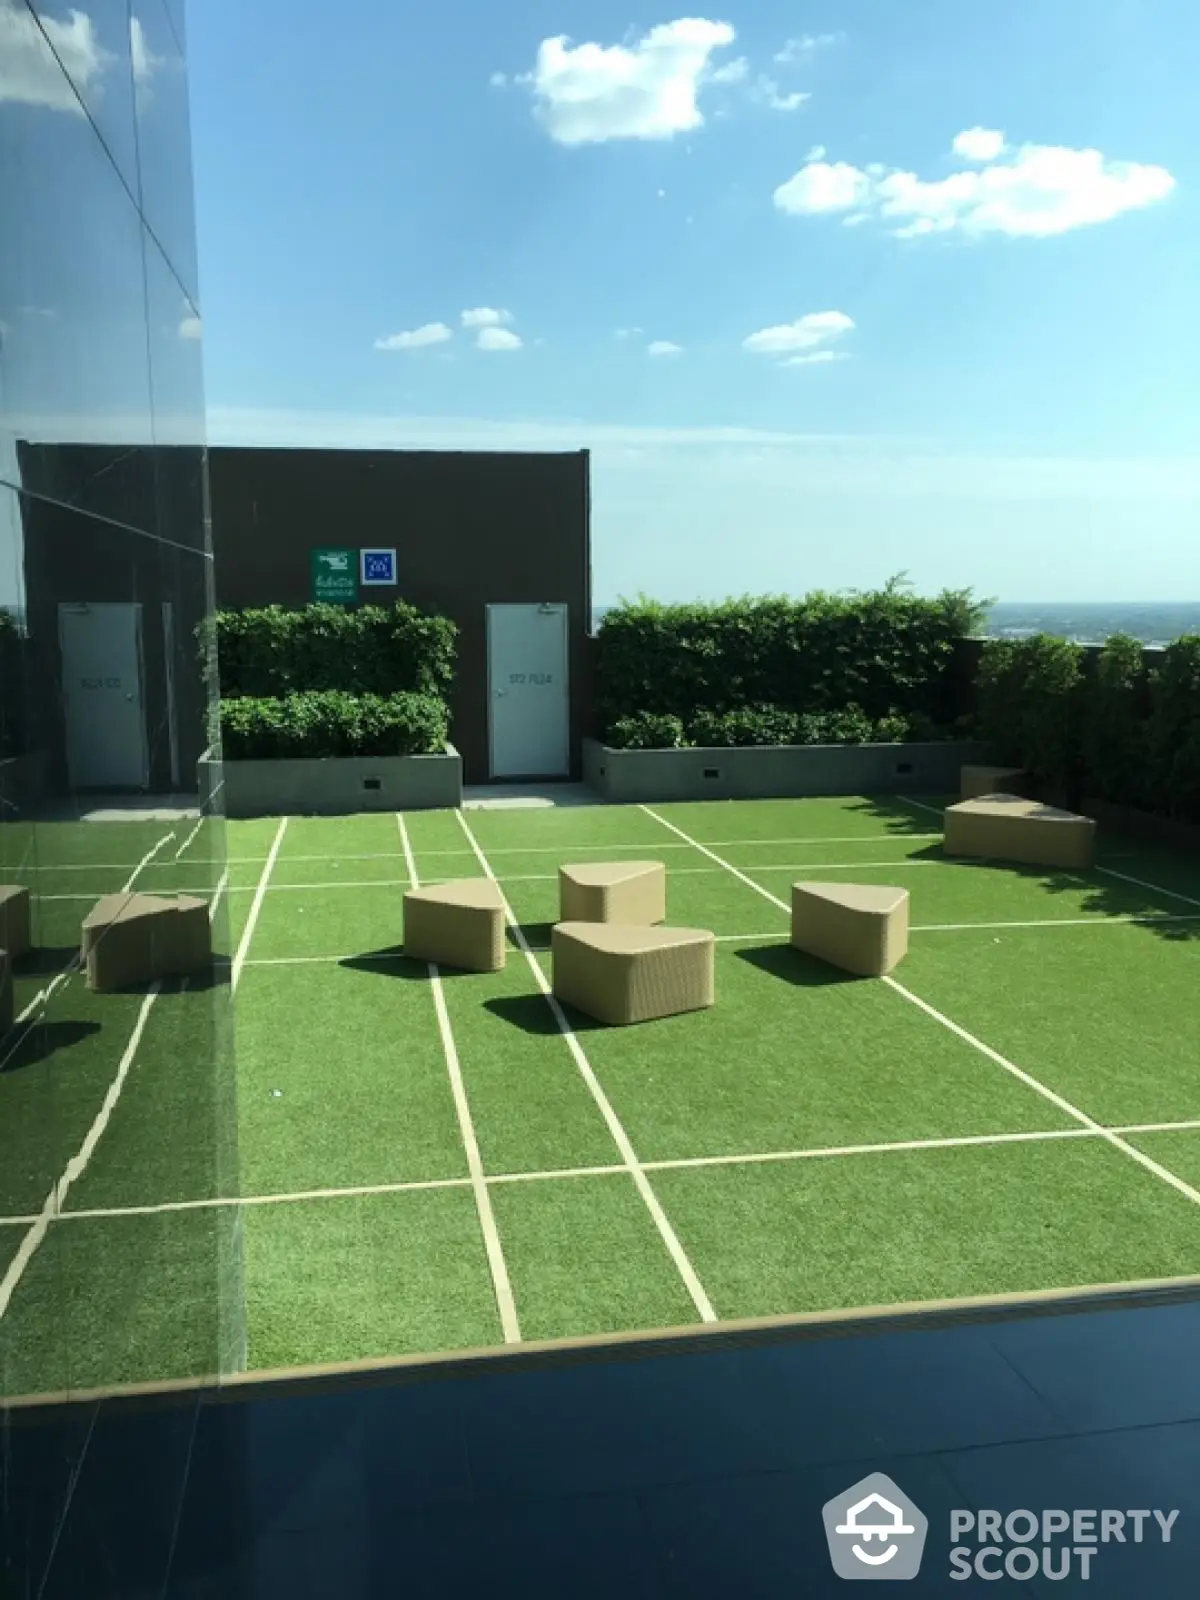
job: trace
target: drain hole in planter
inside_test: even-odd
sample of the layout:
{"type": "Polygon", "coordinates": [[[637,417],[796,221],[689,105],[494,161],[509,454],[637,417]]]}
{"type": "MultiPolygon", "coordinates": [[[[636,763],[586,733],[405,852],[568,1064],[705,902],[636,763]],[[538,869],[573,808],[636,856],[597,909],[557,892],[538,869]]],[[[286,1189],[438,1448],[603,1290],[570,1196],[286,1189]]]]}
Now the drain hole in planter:
{"type": "Polygon", "coordinates": [[[911,774],[913,769],[911,762],[902,762],[897,764],[895,770],[897,775],[911,774]]]}
{"type": "Polygon", "coordinates": [[[703,777],[706,779],[720,779],[720,769],[715,767],[703,768],[703,777]]]}
{"type": "Polygon", "coordinates": [[[373,791],[379,791],[382,786],[381,779],[377,777],[372,777],[363,779],[363,786],[364,790],[373,791]]]}

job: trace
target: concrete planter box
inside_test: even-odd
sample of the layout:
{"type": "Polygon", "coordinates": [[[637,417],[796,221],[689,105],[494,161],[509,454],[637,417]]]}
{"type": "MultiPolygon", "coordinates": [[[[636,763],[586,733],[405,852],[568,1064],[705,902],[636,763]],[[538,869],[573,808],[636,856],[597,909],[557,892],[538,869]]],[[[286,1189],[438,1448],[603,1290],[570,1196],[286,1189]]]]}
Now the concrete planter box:
{"type": "Polygon", "coordinates": [[[1102,830],[1122,835],[1135,840],[1159,843],[1180,851],[1200,855],[1200,825],[1099,800],[1085,798],[1082,807],[1083,812],[1094,819],[1102,830]]]}
{"type": "Polygon", "coordinates": [[[201,810],[236,818],[264,815],[330,815],[436,808],[458,808],[462,798],[462,760],[457,750],[449,743],[442,754],[413,756],[221,761],[208,754],[197,764],[201,810]]]}
{"type": "Polygon", "coordinates": [[[16,756],[0,758],[0,821],[13,819],[14,815],[35,808],[45,794],[45,752],[39,749],[16,756]]]}
{"type": "Polygon", "coordinates": [[[959,794],[960,766],[981,760],[981,747],[973,742],[927,742],[898,744],[700,748],[649,750],[613,749],[587,738],[583,742],[583,780],[604,799],[615,803],[910,793],[959,794]]]}

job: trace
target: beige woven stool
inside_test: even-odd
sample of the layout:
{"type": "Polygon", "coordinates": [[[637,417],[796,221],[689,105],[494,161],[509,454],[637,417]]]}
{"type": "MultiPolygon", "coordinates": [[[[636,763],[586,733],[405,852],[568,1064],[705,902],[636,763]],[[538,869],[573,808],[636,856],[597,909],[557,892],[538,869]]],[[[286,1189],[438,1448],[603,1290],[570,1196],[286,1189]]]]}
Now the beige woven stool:
{"type": "Polygon", "coordinates": [[[87,987],[100,993],[147,984],[161,978],[190,976],[212,968],[211,924],[207,902],[196,897],[119,893],[102,897],[82,923],[81,962],[85,968],[87,987]]]}
{"type": "Polygon", "coordinates": [[[404,895],[404,954],[417,959],[480,973],[504,969],[506,954],[504,900],[499,886],[489,878],[471,878],[410,889],[404,895]]]}
{"type": "Polygon", "coordinates": [[[666,875],[663,863],[647,861],[628,861],[562,865],[559,870],[560,916],[561,921],[606,922],[626,924],[650,924],[662,922],[666,915],[666,875]]]}
{"type": "Polygon", "coordinates": [[[1089,870],[1095,861],[1096,827],[1095,820],[1009,794],[994,794],[948,807],[944,817],[944,853],[948,856],[979,857],[1073,870],[1089,870]]]}
{"type": "Polygon", "coordinates": [[[1028,775],[1023,769],[1011,767],[965,765],[960,768],[960,799],[964,801],[1000,793],[1018,794],[1025,785],[1028,775]]]}
{"type": "Polygon", "coordinates": [[[25,886],[0,885],[0,946],[7,951],[11,959],[17,960],[31,948],[30,890],[25,886]]]}
{"type": "Polygon", "coordinates": [[[857,976],[883,976],[907,954],[909,891],[888,886],[818,882],[798,882],[792,885],[792,946],[857,976]]]}
{"type": "Polygon", "coordinates": [[[555,996],[601,1022],[618,1025],[647,1021],[714,1005],[714,934],[703,930],[575,921],[560,923],[552,929],[552,985],[555,996]]]}

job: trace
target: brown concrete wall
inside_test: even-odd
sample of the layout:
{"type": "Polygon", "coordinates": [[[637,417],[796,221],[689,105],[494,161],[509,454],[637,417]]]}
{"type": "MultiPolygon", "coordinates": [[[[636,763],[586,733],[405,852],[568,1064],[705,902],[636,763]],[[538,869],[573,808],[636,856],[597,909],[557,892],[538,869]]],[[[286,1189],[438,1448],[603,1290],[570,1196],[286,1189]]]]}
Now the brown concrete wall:
{"type": "Polygon", "coordinates": [[[361,591],[363,601],[381,603],[402,599],[449,616],[459,627],[459,670],[452,706],[452,740],[463,756],[465,782],[485,782],[489,774],[485,607],[490,603],[566,603],[569,609],[571,776],[579,776],[585,715],[591,699],[587,629],[591,615],[589,453],[541,454],[273,449],[214,447],[208,456],[217,605],[237,609],[274,603],[299,607],[310,600],[309,553],[313,547],[396,547],[398,586],[361,591]]]}

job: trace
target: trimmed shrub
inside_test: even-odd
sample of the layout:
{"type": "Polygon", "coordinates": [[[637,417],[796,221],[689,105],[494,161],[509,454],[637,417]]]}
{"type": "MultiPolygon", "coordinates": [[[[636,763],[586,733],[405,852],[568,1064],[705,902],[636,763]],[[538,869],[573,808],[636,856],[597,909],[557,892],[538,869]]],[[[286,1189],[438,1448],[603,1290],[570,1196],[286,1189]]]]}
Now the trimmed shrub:
{"type": "Polygon", "coordinates": [[[642,712],[619,719],[612,725],[607,743],[611,748],[641,749],[682,748],[690,742],[685,736],[683,723],[679,717],[669,714],[655,714],[642,712]]]}
{"type": "Polygon", "coordinates": [[[700,710],[687,723],[690,743],[698,746],[721,747],[791,745],[797,741],[798,716],[781,706],[764,704],[734,707],[723,711],[700,710]]]}
{"type": "MultiPolygon", "coordinates": [[[[222,696],[278,697],[299,690],[342,690],[356,694],[390,695],[402,691],[444,696],[454,680],[457,628],[449,618],[427,614],[403,601],[389,607],[364,606],[356,610],[319,603],[295,611],[276,606],[238,611],[218,611],[215,620],[215,650],[222,696]]],[[[201,635],[202,653],[211,670],[210,641],[201,635]]]]}
{"type": "Polygon", "coordinates": [[[1108,802],[1138,806],[1148,804],[1150,792],[1150,745],[1147,725],[1149,681],[1143,645],[1128,635],[1112,634],[1091,662],[1082,691],[1083,709],[1081,721],[1083,785],[1088,793],[1108,802]]]}
{"type": "Polygon", "coordinates": [[[800,600],[777,598],[729,600],[719,604],[663,605],[644,598],[619,605],[605,615],[597,637],[597,705],[602,728],[610,737],[617,721],[641,712],[675,714],[690,727],[698,713],[770,705],[795,713],[837,712],[849,705],[859,706],[872,722],[894,712],[948,723],[956,713],[956,659],[961,641],[979,627],[986,606],[967,591],[947,591],[931,599],[910,595],[899,577],[873,593],[841,595],[816,592],[800,600]]]}
{"type": "Polygon", "coordinates": [[[0,757],[10,757],[25,753],[27,746],[27,725],[25,657],[25,640],[17,621],[11,612],[0,608],[0,757]]]}
{"type": "Polygon", "coordinates": [[[371,756],[377,757],[440,753],[448,735],[448,712],[443,702],[435,696],[404,691],[390,696],[355,695],[342,691],[307,691],[280,697],[239,697],[221,702],[222,755],[229,760],[371,756]]]}
{"type": "Polygon", "coordinates": [[[977,682],[978,734],[990,744],[994,757],[1002,763],[1022,766],[1047,786],[1059,788],[1078,781],[1080,758],[1080,724],[1083,647],[1063,639],[1041,633],[1023,640],[989,640],[983,648],[977,682]]]}
{"type": "Polygon", "coordinates": [[[1178,820],[1200,821],[1200,635],[1185,635],[1165,648],[1150,675],[1149,768],[1152,805],[1178,820]]]}

